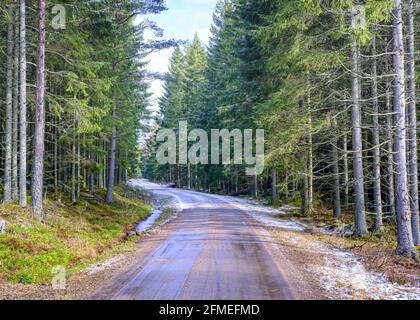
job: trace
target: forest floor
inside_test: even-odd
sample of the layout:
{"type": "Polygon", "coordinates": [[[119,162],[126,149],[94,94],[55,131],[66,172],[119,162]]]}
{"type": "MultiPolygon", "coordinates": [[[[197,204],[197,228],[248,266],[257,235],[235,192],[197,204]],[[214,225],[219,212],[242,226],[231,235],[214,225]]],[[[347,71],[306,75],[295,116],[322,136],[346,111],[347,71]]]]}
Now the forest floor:
{"type": "Polygon", "coordinates": [[[45,202],[45,216],[42,218],[32,215],[29,209],[23,209],[16,204],[0,205],[0,217],[6,221],[6,231],[0,234],[0,299],[31,298],[55,297],[59,291],[52,290],[52,285],[59,286],[63,285],[62,281],[78,273],[91,265],[111,258],[116,260],[119,254],[132,250],[139,237],[132,233],[134,225],[150,215],[150,206],[145,204],[144,195],[132,188],[125,186],[117,186],[114,193],[115,201],[110,204],[103,203],[104,193],[100,192],[94,195],[82,194],[81,200],[74,204],[70,204],[61,194],[51,195],[45,202]]]}

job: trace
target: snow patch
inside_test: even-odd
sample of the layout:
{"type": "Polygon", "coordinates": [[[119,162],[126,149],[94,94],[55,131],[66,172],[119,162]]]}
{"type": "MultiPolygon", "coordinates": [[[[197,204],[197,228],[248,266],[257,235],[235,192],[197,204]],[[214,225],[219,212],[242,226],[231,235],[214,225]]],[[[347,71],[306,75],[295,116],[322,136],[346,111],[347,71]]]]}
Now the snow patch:
{"type": "Polygon", "coordinates": [[[311,248],[323,254],[324,266],[314,265],[308,267],[308,271],[316,275],[320,282],[321,287],[326,291],[330,298],[337,299],[362,299],[385,300],[420,300],[420,288],[404,286],[390,282],[385,276],[377,272],[369,271],[363,265],[360,258],[353,254],[330,246],[319,242],[314,242],[311,248]]]}
{"type": "Polygon", "coordinates": [[[226,196],[221,196],[221,200],[223,200],[243,211],[252,216],[256,220],[265,225],[271,227],[285,229],[293,231],[304,231],[306,227],[302,224],[294,221],[278,218],[282,215],[286,214],[288,211],[297,209],[295,207],[288,205],[283,206],[279,208],[274,208],[261,205],[258,201],[247,199],[237,198],[226,196]]]}
{"type": "Polygon", "coordinates": [[[122,255],[118,255],[114,257],[107,260],[106,261],[95,264],[85,269],[84,272],[88,274],[89,275],[93,275],[99,272],[101,272],[105,270],[110,268],[113,265],[122,259],[123,259],[124,256],[122,255]]]}

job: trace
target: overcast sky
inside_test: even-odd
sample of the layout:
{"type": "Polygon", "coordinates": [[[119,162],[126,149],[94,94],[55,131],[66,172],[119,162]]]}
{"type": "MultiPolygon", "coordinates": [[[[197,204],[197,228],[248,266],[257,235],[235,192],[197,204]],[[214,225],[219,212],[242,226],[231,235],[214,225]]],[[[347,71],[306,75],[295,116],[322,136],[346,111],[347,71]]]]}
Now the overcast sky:
{"type": "MultiPolygon", "coordinates": [[[[152,15],[149,19],[156,22],[164,30],[164,34],[163,38],[168,39],[192,40],[196,32],[203,43],[207,45],[210,34],[210,27],[212,23],[212,15],[218,0],[167,0],[166,3],[168,10],[158,15],[152,15]]],[[[151,71],[165,73],[168,68],[169,59],[172,53],[173,49],[168,49],[153,54],[149,56],[149,61],[148,69],[151,71]]],[[[153,81],[150,89],[153,94],[153,100],[154,104],[162,92],[162,85],[161,81],[153,81]]],[[[147,37],[152,37],[149,33],[147,37]]]]}

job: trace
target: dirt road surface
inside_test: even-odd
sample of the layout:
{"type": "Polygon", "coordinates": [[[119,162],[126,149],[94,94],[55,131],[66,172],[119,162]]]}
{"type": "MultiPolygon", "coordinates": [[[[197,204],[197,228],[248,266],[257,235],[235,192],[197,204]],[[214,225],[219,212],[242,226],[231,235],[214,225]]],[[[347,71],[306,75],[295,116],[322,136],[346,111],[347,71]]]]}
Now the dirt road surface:
{"type": "Polygon", "coordinates": [[[116,276],[109,286],[99,291],[92,297],[98,299],[129,299],[148,300],[161,299],[176,300],[180,299],[219,300],[237,299],[241,300],[258,299],[293,299],[302,298],[299,292],[303,292],[304,285],[291,276],[293,270],[286,257],[282,256],[276,244],[264,227],[248,215],[219,196],[165,187],[137,179],[134,183],[157,194],[173,197],[180,209],[177,218],[165,225],[159,233],[150,235],[139,244],[144,250],[144,254],[134,266],[116,276]]]}

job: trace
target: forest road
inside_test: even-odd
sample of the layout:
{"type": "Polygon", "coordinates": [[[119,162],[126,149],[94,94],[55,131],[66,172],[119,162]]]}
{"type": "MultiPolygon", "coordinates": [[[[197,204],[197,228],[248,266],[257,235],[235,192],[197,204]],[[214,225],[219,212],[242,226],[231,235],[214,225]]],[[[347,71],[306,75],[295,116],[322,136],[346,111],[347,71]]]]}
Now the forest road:
{"type": "Polygon", "coordinates": [[[114,277],[109,287],[98,292],[94,297],[98,299],[151,300],[232,300],[274,299],[281,300],[298,298],[284,275],[282,262],[275,258],[276,244],[265,228],[247,214],[230,203],[227,197],[165,187],[138,179],[131,182],[155,193],[173,197],[177,201],[180,211],[175,219],[163,226],[159,232],[150,234],[139,242],[145,253],[134,265],[114,277]]]}

